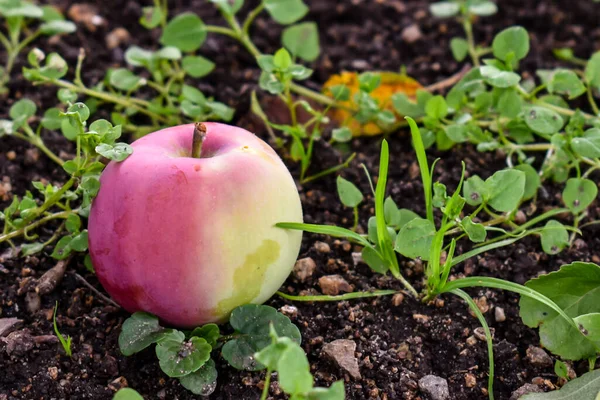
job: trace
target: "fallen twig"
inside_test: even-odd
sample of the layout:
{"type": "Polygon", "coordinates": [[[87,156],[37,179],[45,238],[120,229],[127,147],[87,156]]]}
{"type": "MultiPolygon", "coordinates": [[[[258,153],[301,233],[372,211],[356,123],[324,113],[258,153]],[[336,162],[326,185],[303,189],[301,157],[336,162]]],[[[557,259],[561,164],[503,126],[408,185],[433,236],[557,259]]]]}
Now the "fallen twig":
{"type": "Polygon", "coordinates": [[[425,87],[424,86],[424,90],[431,92],[437,91],[441,91],[456,84],[471,68],[470,64],[466,64],[460,71],[453,75],[445,79],[425,87]]]}
{"type": "Polygon", "coordinates": [[[121,308],[118,304],[108,297],[103,294],[87,281],[87,280],[77,273],[73,273],[77,280],[78,280],[95,293],[100,299],[109,304],[115,307],[120,309],[121,308]]]}

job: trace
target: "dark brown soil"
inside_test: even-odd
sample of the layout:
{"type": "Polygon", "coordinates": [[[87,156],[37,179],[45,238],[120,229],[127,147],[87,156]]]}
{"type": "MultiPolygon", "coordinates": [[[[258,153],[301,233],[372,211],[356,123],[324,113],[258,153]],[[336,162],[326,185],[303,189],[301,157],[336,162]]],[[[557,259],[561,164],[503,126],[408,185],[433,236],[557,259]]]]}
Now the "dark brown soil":
{"type": "MultiPolygon", "coordinates": [[[[447,295],[433,304],[422,304],[406,295],[401,304],[394,305],[391,298],[333,303],[290,303],[275,297],[266,304],[279,308],[289,303],[298,309],[290,318],[299,326],[317,385],[326,386],[336,379],[345,379],[347,399],[424,399],[416,381],[430,373],[447,379],[452,399],[485,399],[487,383],[487,355],[485,342],[467,340],[478,326],[463,302],[447,295]],[[354,380],[321,357],[322,346],[338,338],[355,340],[362,379],[354,380]]],[[[121,324],[128,314],[107,304],[73,275],[77,272],[102,291],[96,279],[84,267],[81,258],[71,261],[64,279],[54,291],[42,297],[40,310],[31,314],[20,288],[56,264],[46,253],[36,257],[12,258],[8,248],[0,248],[0,318],[16,317],[24,321],[20,347],[9,356],[4,341],[0,338],[0,399],[109,399],[120,386],[129,385],[150,399],[192,399],[192,395],[161,372],[152,349],[126,359],[116,346],[121,324]],[[73,358],[67,357],[54,339],[40,336],[52,334],[52,307],[59,300],[58,324],[62,332],[73,337],[73,358]]],[[[316,90],[331,74],[344,70],[399,70],[404,64],[409,74],[427,85],[453,74],[460,68],[450,55],[448,43],[453,36],[463,36],[457,22],[436,20],[429,15],[426,1],[312,0],[309,18],[319,23],[323,54],[313,66],[317,72],[307,83],[316,90]],[[423,37],[410,45],[401,39],[402,30],[413,23],[419,26],[423,37]]],[[[522,66],[528,72],[560,65],[551,55],[551,48],[570,46],[583,58],[600,48],[600,7],[589,0],[566,1],[502,0],[498,16],[477,22],[475,32],[478,41],[489,44],[494,33],[515,23],[525,26],[531,34],[532,51],[522,66]]],[[[539,346],[537,332],[524,326],[518,315],[518,297],[498,290],[470,290],[470,294],[489,306],[485,315],[495,331],[496,373],[495,391],[497,399],[509,399],[514,390],[532,381],[548,391],[558,382],[552,367],[535,367],[525,358],[528,346],[539,346]],[[506,321],[495,322],[495,307],[505,310],[506,321]]],[[[132,34],[131,44],[154,47],[158,37],[137,25],[143,4],[134,1],[89,1],[107,21],[93,33],[80,25],[78,33],[52,42],[43,39],[37,44],[46,51],[59,51],[73,66],[80,46],[87,51],[83,80],[92,84],[101,79],[107,67],[122,64],[125,46],[109,52],[104,43],[107,32],[122,25],[132,34]]],[[[514,246],[485,254],[455,269],[456,276],[488,275],[522,283],[541,273],[555,270],[562,264],[576,260],[600,262],[600,239],[597,228],[588,228],[572,248],[555,257],[544,255],[536,238],[525,239],[514,246]]],[[[201,90],[236,108],[236,123],[266,138],[263,127],[249,115],[249,94],[255,86],[259,74],[251,57],[238,45],[223,37],[210,36],[201,53],[217,62],[217,70],[202,82],[195,82],[201,90]]],[[[401,287],[394,279],[373,274],[364,264],[354,266],[350,244],[317,235],[305,234],[300,257],[312,257],[318,265],[314,275],[303,283],[290,277],[281,290],[291,293],[319,290],[318,277],[340,273],[357,290],[401,287]],[[322,252],[317,240],[328,243],[330,251],[322,252]]],[[[11,195],[20,195],[32,188],[29,181],[45,179],[60,184],[66,176],[42,155],[15,140],[3,137],[0,141],[0,178],[12,185],[11,195]]],[[[422,187],[415,173],[415,160],[405,131],[391,137],[390,193],[399,206],[422,212],[422,187]]],[[[300,187],[306,222],[351,225],[352,211],[342,208],[334,190],[334,175],[300,187]]],[[[454,188],[460,175],[460,160],[466,161],[468,173],[486,176],[505,165],[502,154],[482,154],[467,146],[430,156],[442,158],[437,169],[441,181],[454,188]]],[[[235,371],[218,357],[219,387],[210,399],[258,399],[264,374],[235,371]]],[[[343,174],[368,193],[368,184],[358,164],[365,163],[376,176],[380,138],[355,139],[350,146],[359,156],[343,174]]],[[[56,105],[55,89],[33,87],[16,74],[9,97],[0,103],[0,119],[5,117],[12,102],[23,97],[33,99],[41,110],[56,105]]],[[[267,52],[277,50],[281,29],[262,15],[252,33],[258,47],[267,52]]],[[[203,0],[170,2],[174,14],[191,9],[210,23],[221,23],[213,5],[203,0]]],[[[338,163],[346,155],[319,143],[313,167],[315,172],[338,163]]],[[[546,182],[537,203],[538,210],[559,205],[561,187],[546,182]]],[[[421,264],[401,259],[404,274],[418,287],[423,276],[421,264]]],[[[56,133],[44,132],[44,138],[55,151],[73,152],[73,147],[56,133]]],[[[373,211],[372,197],[360,211],[362,230],[373,211]]],[[[599,218],[600,208],[595,202],[590,209],[590,220],[599,218]]],[[[285,398],[274,382],[271,393],[276,398],[285,398]]],[[[51,235],[51,226],[37,232],[42,236],[51,235]]],[[[66,11],[72,1],[56,1],[66,11]]],[[[298,165],[286,161],[297,177],[298,165]]],[[[586,366],[575,363],[575,370],[581,374],[586,366]]],[[[0,208],[9,203],[0,199],[0,208]]]]}

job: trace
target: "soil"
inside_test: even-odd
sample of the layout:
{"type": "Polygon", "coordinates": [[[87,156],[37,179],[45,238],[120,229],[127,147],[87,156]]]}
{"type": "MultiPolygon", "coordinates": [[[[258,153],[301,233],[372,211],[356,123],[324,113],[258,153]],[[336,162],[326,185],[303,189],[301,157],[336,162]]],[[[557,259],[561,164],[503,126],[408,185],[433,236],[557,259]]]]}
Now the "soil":
{"type": "MultiPolygon", "coordinates": [[[[317,386],[328,386],[333,380],[344,379],[348,399],[427,399],[416,382],[429,373],[447,379],[451,399],[487,399],[487,355],[485,342],[472,338],[479,324],[462,301],[447,295],[428,305],[405,295],[403,299],[389,297],[333,303],[291,303],[275,297],[266,304],[285,310],[300,329],[317,386]],[[362,378],[354,379],[321,356],[323,345],[338,339],[353,339],[362,378]]],[[[85,269],[82,257],[71,260],[63,279],[51,293],[43,295],[37,311],[31,313],[32,302],[22,289],[57,263],[44,252],[34,257],[16,258],[7,247],[0,249],[0,318],[17,318],[23,321],[9,356],[5,339],[0,339],[0,399],[110,399],[117,389],[128,384],[150,399],[190,399],[195,397],[161,372],[152,349],[131,357],[122,357],[116,344],[121,324],[129,315],[105,301],[75,276],[79,274],[101,292],[96,277],[85,269]],[[59,301],[57,322],[62,333],[73,337],[73,358],[67,357],[53,335],[52,308],[59,301]]],[[[436,20],[428,14],[426,1],[311,0],[309,19],[319,23],[323,55],[314,64],[315,74],[306,84],[317,90],[331,74],[344,70],[398,70],[405,65],[408,73],[426,85],[456,73],[462,67],[452,60],[448,44],[451,37],[463,35],[458,22],[436,20]],[[416,23],[422,35],[413,43],[403,42],[401,32],[416,23]]],[[[551,68],[561,64],[552,57],[552,48],[571,46],[584,59],[600,47],[600,7],[589,0],[566,1],[502,0],[497,16],[477,22],[474,34],[480,43],[490,43],[494,33],[515,23],[526,27],[531,35],[531,53],[521,66],[532,75],[537,68],[551,68]]],[[[477,289],[468,291],[478,301],[495,333],[496,399],[509,399],[514,391],[532,381],[543,390],[553,389],[558,382],[551,363],[539,367],[525,357],[530,346],[540,347],[537,332],[524,326],[518,316],[518,296],[498,290],[477,289]],[[496,309],[503,309],[506,319],[500,322],[495,319],[496,309]]],[[[41,40],[36,44],[46,52],[59,51],[73,66],[80,46],[86,49],[83,79],[92,84],[101,79],[107,67],[123,64],[123,53],[128,45],[155,46],[158,36],[137,25],[143,3],[134,1],[106,0],[89,2],[105,20],[94,32],[80,25],[77,33],[57,40],[41,40]],[[115,50],[107,50],[105,35],[116,27],[126,27],[132,39],[115,50]]],[[[552,271],[573,260],[600,262],[600,236],[597,228],[589,227],[571,248],[554,257],[544,255],[537,238],[525,239],[512,246],[477,257],[453,271],[456,276],[487,275],[523,283],[541,273],[552,271]]],[[[206,79],[195,83],[201,90],[236,109],[235,123],[266,138],[266,131],[249,113],[249,97],[259,75],[252,59],[237,43],[211,34],[201,53],[216,62],[218,68],[206,79]]],[[[317,264],[314,274],[303,282],[291,276],[281,290],[294,294],[320,291],[319,277],[338,273],[356,290],[402,288],[390,277],[373,274],[365,264],[354,265],[351,244],[324,236],[305,234],[300,258],[311,257],[317,264]]],[[[0,178],[13,188],[4,199],[0,198],[0,207],[6,206],[11,195],[23,195],[32,180],[47,180],[61,185],[66,175],[41,154],[13,138],[0,138],[0,178]]],[[[406,130],[389,137],[391,155],[389,192],[399,206],[423,213],[423,195],[406,130]]],[[[352,212],[339,204],[333,176],[299,186],[306,222],[351,226],[352,212]]],[[[316,172],[341,162],[350,150],[358,153],[356,160],[342,174],[368,192],[368,184],[359,165],[363,163],[376,175],[381,137],[355,139],[344,152],[319,142],[312,170],[316,172]]],[[[468,173],[485,177],[505,166],[503,154],[479,153],[467,145],[444,153],[432,151],[430,157],[441,157],[436,177],[452,189],[459,179],[461,159],[466,163],[468,173]]],[[[217,356],[219,374],[218,388],[210,399],[259,399],[265,373],[236,372],[217,356]]],[[[31,98],[41,110],[56,105],[54,88],[33,87],[16,73],[10,84],[10,95],[0,103],[0,118],[5,118],[12,103],[22,97],[31,98]]],[[[258,47],[267,53],[277,50],[281,28],[262,15],[252,33],[258,47]]],[[[185,11],[194,11],[209,23],[221,23],[218,14],[208,1],[169,1],[172,15],[185,11]]],[[[538,210],[559,206],[561,186],[545,182],[537,203],[538,210]]],[[[55,152],[73,153],[73,146],[55,132],[44,132],[44,139],[55,152]]],[[[401,259],[401,268],[412,283],[419,287],[423,277],[422,264],[401,259]]],[[[360,209],[360,229],[366,230],[366,223],[374,208],[371,196],[360,209]]],[[[285,398],[275,381],[270,391],[273,399],[285,398]]],[[[599,218],[599,203],[592,204],[589,219],[599,218]]],[[[67,11],[74,2],[57,0],[56,5],[67,11]]],[[[297,177],[298,165],[285,159],[292,173],[297,177]]],[[[51,225],[36,232],[43,237],[51,235],[51,225]]],[[[572,364],[578,374],[585,372],[585,363],[572,364]]],[[[276,119],[276,106],[267,110],[276,119]]]]}

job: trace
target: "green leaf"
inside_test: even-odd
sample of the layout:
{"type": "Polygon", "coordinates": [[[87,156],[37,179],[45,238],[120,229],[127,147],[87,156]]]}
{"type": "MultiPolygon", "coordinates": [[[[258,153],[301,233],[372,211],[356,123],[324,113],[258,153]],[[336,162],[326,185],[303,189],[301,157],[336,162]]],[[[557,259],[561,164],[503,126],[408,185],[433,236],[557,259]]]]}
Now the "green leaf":
{"type": "Polygon", "coordinates": [[[201,56],[185,56],[182,61],[182,67],[186,73],[192,77],[196,78],[200,78],[205,76],[214,70],[215,64],[211,61],[201,56]]]}
{"type": "Polygon", "coordinates": [[[40,68],[31,69],[27,68],[23,68],[23,74],[25,78],[31,81],[48,80],[54,80],[59,79],[66,75],[68,70],[68,66],[65,60],[61,56],[56,53],[50,53],[46,59],[45,65],[40,68]]]}
{"type": "Polygon", "coordinates": [[[72,238],[69,244],[69,247],[73,250],[79,252],[83,252],[88,250],[88,232],[89,231],[85,230],[80,233],[72,238]]]}
{"type": "Polygon", "coordinates": [[[277,312],[274,308],[262,305],[256,305],[250,304],[234,308],[230,318],[230,323],[236,332],[243,334],[227,343],[222,347],[222,355],[234,368],[252,371],[262,369],[262,365],[254,359],[254,354],[262,349],[271,343],[271,338],[269,334],[269,327],[271,323],[279,336],[286,336],[298,343],[301,341],[301,336],[297,327],[285,316],[277,312]]]}
{"type": "Polygon", "coordinates": [[[217,386],[217,380],[218,374],[215,363],[212,359],[209,359],[200,369],[190,374],[179,378],[181,385],[194,394],[202,396],[208,396],[213,393],[217,386]]]}
{"type": "Polygon", "coordinates": [[[506,88],[514,86],[520,82],[521,78],[519,75],[513,72],[500,70],[494,66],[488,65],[479,68],[482,76],[484,78],[485,82],[492,86],[500,88],[506,88]]]}
{"type": "Polygon", "coordinates": [[[294,55],[306,61],[310,62],[316,60],[320,52],[320,48],[318,30],[316,23],[312,22],[306,22],[300,24],[294,25],[287,28],[283,31],[282,38],[283,45],[294,55]]]}
{"type": "Polygon", "coordinates": [[[328,88],[334,99],[338,101],[346,101],[350,99],[350,89],[345,85],[341,84],[339,85],[335,85],[328,88]]]}
{"type": "Polygon", "coordinates": [[[274,54],[273,59],[273,64],[275,68],[281,71],[286,71],[292,66],[293,62],[292,58],[289,52],[285,48],[281,48],[274,54]]]}
{"type": "Polygon", "coordinates": [[[468,205],[476,206],[480,205],[488,197],[488,189],[485,183],[479,176],[475,175],[475,176],[468,178],[465,182],[463,188],[463,195],[468,205]]]}
{"type": "Polygon", "coordinates": [[[571,146],[574,152],[583,157],[596,158],[600,157],[600,128],[590,128],[584,133],[582,137],[576,137],[571,140],[571,146]]]}
{"type": "Polygon", "coordinates": [[[470,13],[480,16],[490,16],[496,14],[498,10],[497,6],[494,2],[490,1],[484,1],[482,2],[477,2],[473,4],[469,5],[468,9],[470,13]]]}
{"type": "Polygon", "coordinates": [[[461,225],[471,241],[477,243],[484,242],[487,234],[485,227],[482,224],[473,222],[470,216],[467,216],[461,221],[461,225]]]}
{"type": "Polygon", "coordinates": [[[63,236],[57,243],[52,254],[51,255],[54,259],[61,260],[65,259],[71,254],[72,250],[69,245],[71,243],[72,237],[70,236],[63,236]]]}
{"type": "Polygon", "coordinates": [[[328,388],[315,388],[309,392],[307,396],[307,400],[345,400],[345,391],[343,381],[336,381],[328,388]]]}
{"type": "Polygon", "coordinates": [[[513,168],[522,171],[525,175],[525,188],[523,196],[523,200],[528,200],[532,198],[536,195],[537,191],[541,185],[541,180],[540,176],[535,168],[528,164],[520,164],[513,168]]]}
{"type": "Polygon", "coordinates": [[[600,369],[590,371],[579,377],[567,383],[559,390],[546,393],[529,393],[519,399],[521,400],[598,400],[598,395],[600,392],[600,369]]]}
{"type": "Polygon", "coordinates": [[[404,93],[396,93],[391,97],[394,108],[398,114],[405,116],[409,116],[413,118],[418,118],[425,115],[425,111],[423,107],[409,100],[408,96],[404,93]]]}
{"type": "Polygon", "coordinates": [[[585,77],[588,83],[592,86],[596,88],[600,88],[600,51],[594,53],[587,63],[585,70],[585,77]]]}
{"type": "Polygon", "coordinates": [[[39,252],[44,249],[44,244],[42,243],[29,243],[21,245],[21,249],[20,254],[23,257],[30,255],[35,254],[39,252]]]}
{"type": "Polygon", "coordinates": [[[65,88],[62,88],[58,90],[57,94],[57,98],[63,103],[67,104],[76,102],[76,101],[78,97],[77,93],[65,88]]]}
{"type": "Polygon", "coordinates": [[[76,214],[72,212],[67,218],[65,225],[67,229],[68,232],[72,233],[79,232],[79,231],[81,227],[81,221],[80,217],[76,214]]]}
{"type": "Polygon", "coordinates": [[[240,10],[243,5],[244,1],[242,0],[210,0],[212,3],[217,4],[218,8],[223,11],[226,15],[232,16],[240,10]]]}
{"type": "Polygon", "coordinates": [[[132,66],[139,67],[143,66],[150,70],[154,70],[153,61],[155,54],[153,51],[147,50],[142,48],[138,46],[130,46],[125,52],[125,59],[128,64],[132,66]]]}
{"type": "Polygon", "coordinates": [[[310,367],[306,355],[300,346],[296,345],[289,345],[282,353],[278,363],[278,378],[279,384],[284,391],[292,395],[305,393],[311,390],[313,386],[313,378],[310,372],[310,367]]]}
{"type": "Polygon", "coordinates": [[[345,206],[353,208],[358,206],[364,199],[363,195],[357,187],[351,182],[347,180],[340,176],[337,176],[337,190],[341,201],[345,206]]]}
{"type": "Polygon", "coordinates": [[[124,160],[133,153],[133,148],[129,144],[123,143],[117,143],[113,145],[104,143],[96,146],[95,151],[99,154],[111,160],[115,161],[120,162],[124,160]]]}
{"type": "Polygon", "coordinates": [[[563,361],[556,359],[555,364],[554,370],[556,375],[566,380],[569,380],[569,373],[567,365],[563,361]]]}
{"type": "Polygon", "coordinates": [[[438,119],[443,119],[448,113],[448,107],[446,102],[443,96],[437,95],[428,100],[425,106],[425,111],[427,115],[432,118],[438,119]]]}
{"type": "Polygon", "coordinates": [[[45,112],[43,117],[41,123],[43,127],[49,130],[56,130],[61,128],[62,119],[60,116],[60,110],[57,108],[48,108],[45,112]]]}
{"type": "Polygon", "coordinates": [[[220,333],[219,329],[217,325],[210,323],[212,324],[207,324],[201,327],[198,327],[193,330],[190,335],[192,337],[196,336],[197,337],[203,338],[213,347],[215,347],[217,343],[217,339],[220,337],[220,333]]]}
{"type": "Polygon", "coordinates": [[[0,4],[0,14],[7,18],[14,17],[37,18],[43,18],[43,9],[35,5],[27,2],[21,1],[3,1],[4,4],[0,4]]]}
{"type": "Polygon", "coordinates": [[[359,75],[358,78],[359,85],[359,89],[368,93],[370,93],[380,86],[381,82],[381,75],[378,73],[366,72],[359,75]]]}
{"type": "MultiPolygon", "coordinates": [[[[42,19],[45,22],[49,22],[59,20],[64,20],[64,16],[62,14],[59,9],[54,6],[48,5],[46,5],[41,7],[43,12],[42,19]]],[[[0,13],[1,15],[1,10],[0,13]]]]}
{"type": "Polygon", "coordinates": [[[136,391],[130,388],[123,388],[118,390],[118,391],[114,396],[112,400],[144,400],[144,398],[136,391]]]}
{"type": "Polygon", "coordinates": [[[440,208],[444,207],[449,197],[447,195],[446,190],[446,186],[442,184],[439,182],[435,182],[433,185],[433,193],[432,203],[434,207],[439,208],[440,208]]]}
{"type": "Polygon", "coordinates": [[[145,79],[124,68],[118,68],[110,73],[110,80],[109,78],[110,85],[118,89],[126,91],[130,91],[135,89],[139,86],[143,86],[146,82],[145,79]]]}
{"type": "Polygon", "coordinates": [[[522,59],[528,54],[530,47],[530,43],[527,30],[519,26],[513,26],[502,31],[496,35],[493,41],[492,46],[493,53],[495,57],[503,61],[508,61],[513,58],[516,62],[522,59]]]}
{"type": "Polygon", "coordinates": [[[458,3],[450,1],[441,1],[443,2],[438,2],[430,4],[429,9],[432,14],[436,17],[441,18],[447,18],[452,17],[458,14],[460,10],[460,6],[458,3]]]}
{"type": "Polygon", "coordinates": [[[595,199],[598,193],[598,188],[595,182],[589,179],[577,178],[569,178],[567,182],[562,194],[563,200],[567,208],[569,208],[573,214],[578,214],[584,211],[595,199]]]}
{"type": "Polygon", "coordinates": [[[565,227],[559,222],[555,220],[549,220],[540,233],[542,247],[545,253],[552,255],[558,254],[560,252],[569,245],[569,236],[565,227]]]}
{"type": "Polygon", "coordinates": [[[530,107],[525,114],[525,121],[528,127],[535,132],[544,135],[551,135],[560,131],[564,123],[563,119],[559,114],[552,110],[541,107],[530,107]]]}
{"type": "Polygon", "coordinates": [[[573,99],[585,93],[586,89],[585,86],[574,71],[561,69],[554,72],[547,85],[548,91],[550,93],[557,93],[567,95],[569,99],[573,99]]]}
{"type": "Polygon", "coordinates": [[[204,338],[193,337],[188,341],[180,341],[177,339],[168,337],[159,341],[156,347],[156,353],[161,369],[170,377],[182,377],[197,371],[210,359],[211,347],[204,338]]]}
{"type": "Polygon", "coordinates": [[[142,15],[139,21],[140,24],[147,29],[151,29],[155,28],[159,26],[163,17],[163,12],[161,7],[142,7],[142,15]]]}
{"type": "Polygon", "coordinates": [[[398,234],[395,245],[395,250],[406,257],[414,259],[418,257],[424,260],[428,260],[431,246],[436,231],[434,224],[429,220],[421,218],[416,218],[404,225],[398,234]]]}
{"type": "Polygon", "coordinates": [[[279,23],[285,25],[291,24],[296,22],[302,18],[308,13],[309,9],[302,0],[263,0],[263,3],[267,11],[274,20],[279,23]]]}
{"type": "Polygon", "coordinates": [[[206,98],[202,92],[196,88],[192,86],[187,85],[183,85],[182,90],[182,97],[196,104],[202,106],[206,103],[206,98]]]}
{"type": "Polygon", "coordinates": [[[332,139],[336,141],[337,142],[344,143],[349,142],[352,138],[352,132],[349,128],[345,127],[341,127],[343,128],[337,128],[332,130],[332,139]]]}
{"type": "Polygon", "coordinates": [[[526,175],[521,171],[513,169],[511,170],[504,170],[498,171],[485,181],[487,195],[486,202],[494,209],[501,212],[507,212],[512,211],[517,208],[525,192],[526,175]]]}
{"type": "Polygon", "coordinates": [[[13,104],[9,111],[9,117],[15,121],[25,121],[36,114],[37,108],[36,104],[32,101],[28,99],[21,99],[13,104]]]}
{"type": "Polygon", "coordinates": [[[385,274],[389,269],[389,263],[381,257],[381,256],[374,248],[369,246],[365,246],[361,252],[361,256],[364,262],[375,272],[381,274],[385,274]]]}
{"type": "Polygon", "coordinates": [[[160,38],[160,43],[166,46],[174,46],[184,52],[191,52],[199,49],[206,39],[207,33],[204,22],[195,14],[190,12],[186,12],[174,17],[166,26],[160,38]]]}
{"type": "Polygon", "coordinates": [[[52,20],[54,21],[47,22],[40,25],[39,30],[41,34],[45,35],[50,36],[58,34],[65,34],[72,33],[76,31],[76,26],[73,22],[61,20],[52,20]]]}
{"type": "Polygon", "coordinates": [[[453,125],[449,125],[445,127],[445,133],[453,142],[458,143],[466,142],[469,138],[468,133],[468,127],[465,125],[455,124],[453,125]]]}
{"type": "Polygon", "coordinates": [[[159,325],[159,321],[157,317],[148,313],[142,312],[136,312],[124,322],[118,340],[120,350],[123,355],[130,356],[141,351],[157,341],[162,337],[166,330],[159,325]]]}
{"type": "Polygon", "coordinates": [[[513,118],[518,116],[522,109],[522,99],[520,95],[513,89],[508,89],[503,91],[498,100],[497,108],[499,112],[502,117],[513,118]]]}
{"type": "MultiPolygon", "coordinates": [[[[544,295],[557,304],[570,317],[575,318],[587,314],[600,312],[600,266],[590,263],[576,262],[564,266],[558,271],[533,279],[526,283],[527,287],[544,295]]],[[[530,327],[539,327],[540,338],[543,346],[564,359],[577,360],[596,356],[600,349],[600,342],[592,340],[587,336],[597,335],[600,330],[600,325],[592,331],[588,330],[586,335],[570,324],[555,311],[528,297],[522,296],[520,302],[520,315],[526,325],[530,327]]]]}
{"type": "Polygon", "coordinates": [[[450,42],[450,46],[452,54],[455,60],[459,62],[463,61],[466,57],[468,53],[468,43],[464,38],[453,37],[450,42]]]}

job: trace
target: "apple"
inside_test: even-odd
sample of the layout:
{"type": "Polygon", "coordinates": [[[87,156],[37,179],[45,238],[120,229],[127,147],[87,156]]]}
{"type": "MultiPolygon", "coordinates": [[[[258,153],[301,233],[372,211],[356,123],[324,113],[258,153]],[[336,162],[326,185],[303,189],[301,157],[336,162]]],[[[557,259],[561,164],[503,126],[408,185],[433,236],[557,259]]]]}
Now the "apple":
{"type": "Polygon", "coordinates": [[[110,162],[100,177],[100,191],[92,203],[89,219],[89,246],[92,263],[100,282],[113,299],[129,312],[144,311],[154,314],[167,323],[181,327],[193,327],[212,322],[225,322],[233,308],[249,303],[262,303],[272,296],[289,275],[299,252],[302,235],[300,231],[279,229],[273,225],[280,221],[302,222],[302,209],[296,185],[285,165],[271,147],[253,134],[241,128],[215,123],[176,126],[152,133],[134,142],[132,155],[122,162],[110,162]]]}

